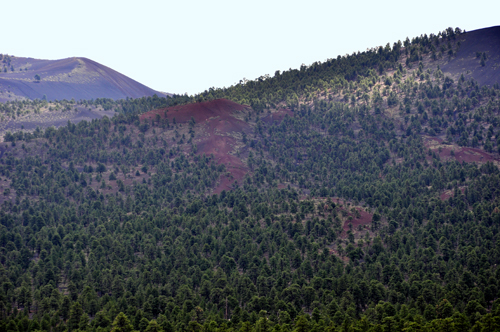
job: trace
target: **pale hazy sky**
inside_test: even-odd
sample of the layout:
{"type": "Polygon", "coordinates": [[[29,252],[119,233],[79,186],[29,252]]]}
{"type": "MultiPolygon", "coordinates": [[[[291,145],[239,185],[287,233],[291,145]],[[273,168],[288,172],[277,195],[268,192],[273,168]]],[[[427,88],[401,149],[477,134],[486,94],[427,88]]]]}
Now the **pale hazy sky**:
{"type": "Polygon", "coordinates": [[[44,59],[58,59],[76,56],[89,58],[114,69],[156,90],[168,92],[193,94],[214,87],[228,87],[243,78],[254,79],[265,74],[273,75],[276,70],[284,70],[354,52],[424,34],[437,33],[448,27],[459,27],[468,31],[500,24],[500,1],[381,1],[282,1],[262,0],[244,1],[150,1],[107,1],[11,0],[0,6],[2,32],[0,36],[0,53],[44,59]]]}

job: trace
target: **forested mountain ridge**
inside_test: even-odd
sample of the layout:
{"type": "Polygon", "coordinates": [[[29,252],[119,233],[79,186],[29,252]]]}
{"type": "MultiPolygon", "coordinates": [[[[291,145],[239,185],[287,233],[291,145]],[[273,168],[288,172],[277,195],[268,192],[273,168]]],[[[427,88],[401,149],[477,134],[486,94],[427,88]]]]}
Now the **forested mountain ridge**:
{"type": "MultiPolygon", "coordinates": [[[[498,135],[500,91],[497,85],[482,85],[466,75],[448,76],[441,70],[458,55],[466,36],[458,29],[447,29],[444,33],[341,58],[329,64],[319,64],[223,89],[212,89],[197,96],[154,97],[117,101],[102,99],[86,101],[85,105],[116,110],[117,116],[42,130],[7,133],[0,147],[0,197],[2,201],[0,237],[1,330],[10,331],[112,331],[261,331],[414,331],[498,331],[500,272],[498,135]]],[[[37,101],[6,105],[19,110],[37,108],[37,101]]],[[[77,103],[60,102],[71,108],[77,103]]]]}

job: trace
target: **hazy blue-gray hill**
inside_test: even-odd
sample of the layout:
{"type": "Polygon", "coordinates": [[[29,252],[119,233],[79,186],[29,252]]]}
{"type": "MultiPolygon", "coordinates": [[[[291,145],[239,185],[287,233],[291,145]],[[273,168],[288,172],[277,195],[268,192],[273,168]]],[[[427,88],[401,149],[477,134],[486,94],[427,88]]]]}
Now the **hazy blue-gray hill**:
{"type": "Polygon", "coordinates": [[[166,94],[154,90],[110,68],[89,59],[76,57],[58,60],[43,60],[2,55],[0,65],[0,101],[10,100],[21,97],[32,99],[42,99],[45,95],[48,100],[73,99],[77,100],[101,98],[122,99],[127,97],[132,98],[137,98],[154,95],[165,96],[166,94]]]}

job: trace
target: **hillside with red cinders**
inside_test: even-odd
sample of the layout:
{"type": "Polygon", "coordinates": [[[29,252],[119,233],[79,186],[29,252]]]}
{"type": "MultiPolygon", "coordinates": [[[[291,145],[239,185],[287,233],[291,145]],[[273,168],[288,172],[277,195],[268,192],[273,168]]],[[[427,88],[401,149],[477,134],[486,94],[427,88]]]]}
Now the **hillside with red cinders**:
{"type": "Polygon", "coordinates": [[[202,154],[209,155],[213,154],[217,163],[226,165],[227,174],[220,179],[220,183],[214,192],[231,189],[236,181],[240,181],[248,171],[248,167],[243,162],[241,158],[236,155],[239,147],[243,146],[242,142],[243,134],[250,134],[252,130],[251,126],[242,119],[247,113],[251,111],[250,107],[243,105],[224,99],[219,99],[210,101],[176,106],[154,110],[143,114],[140,117],[141,122],[148,121],[154,121],[160,119],[168,119],[169,123],[180,124],[187,124],[194,119],[194,125],[196,133],[193,142],[197,147],[197,153],[202,154]]]}

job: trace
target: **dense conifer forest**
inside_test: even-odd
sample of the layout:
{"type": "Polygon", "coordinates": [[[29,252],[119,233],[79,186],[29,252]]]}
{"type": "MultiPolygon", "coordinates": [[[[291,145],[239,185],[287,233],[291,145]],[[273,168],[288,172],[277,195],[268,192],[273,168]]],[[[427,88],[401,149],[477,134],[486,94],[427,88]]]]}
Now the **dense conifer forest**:
{"type": "MultiPolygon", "coordinates": [[[[0,147],[0,331],[284,331],[500,331],[500,168],[500,87],[479,85],[475,80],[443,74],[439,65],[452,58],[460,46],[462,30],[450,28],[436,35],[427,35],[292,70],[221,89],[212,88],[196,96],[176,95],[169,99],[155,97],[122,100],[58,101],[49,106],[71,109],[79,105],[117,111],[115,116],[42,130],[7,132],[0,147]],[[249,129],[235,136],[231,154],[244,164],[242,177],[212,154],[202,153],[203,124],[192,120],[177,122],[171,107],[222,99],[252,106],[237,114],[249,129]],[[157,108],[165,111],[145,120],[141,115],[157,108]]],[[[8,119],[50,105],[45,100],[10,102],[0,105],[0,114],[8,119]]],[[[477,55],[478,66],[487,59],[485,54],[477,55]]]]}

